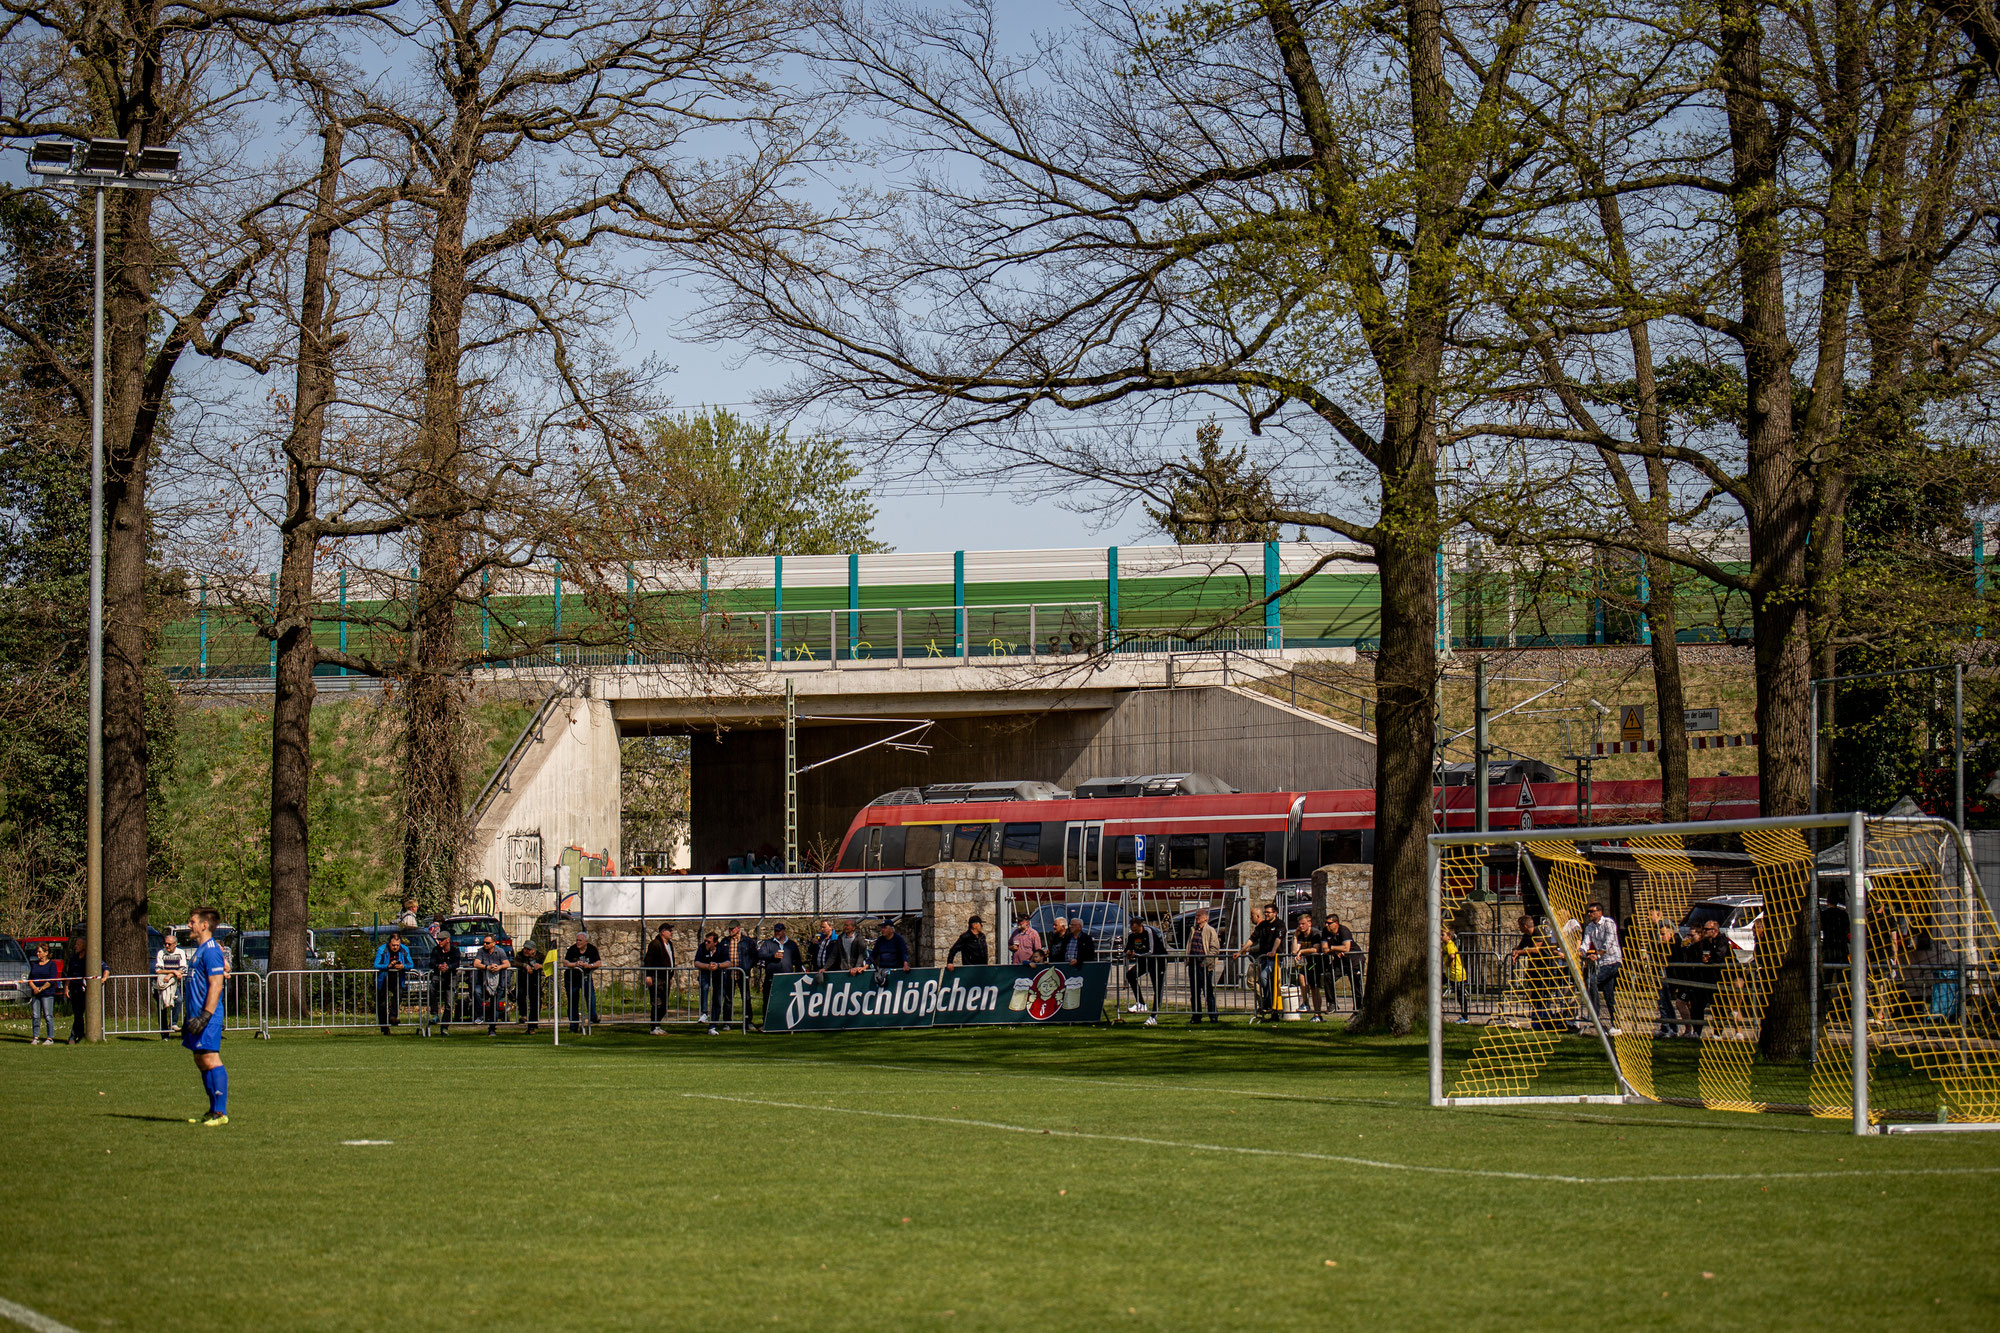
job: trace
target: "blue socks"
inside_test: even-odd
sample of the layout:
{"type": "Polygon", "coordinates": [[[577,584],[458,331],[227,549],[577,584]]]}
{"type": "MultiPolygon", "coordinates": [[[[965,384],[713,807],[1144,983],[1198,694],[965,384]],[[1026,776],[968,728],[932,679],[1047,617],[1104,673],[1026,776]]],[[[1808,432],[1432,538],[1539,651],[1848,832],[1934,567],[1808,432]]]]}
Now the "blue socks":
{"type": "Polygon", "coordinates": [[[209,1098],[210,1112],[215,1115],[227,1115],[227,1103],[228,1081],[226,1067],[218,1066],[202,1071],[202,1081],[209,1098]]]}

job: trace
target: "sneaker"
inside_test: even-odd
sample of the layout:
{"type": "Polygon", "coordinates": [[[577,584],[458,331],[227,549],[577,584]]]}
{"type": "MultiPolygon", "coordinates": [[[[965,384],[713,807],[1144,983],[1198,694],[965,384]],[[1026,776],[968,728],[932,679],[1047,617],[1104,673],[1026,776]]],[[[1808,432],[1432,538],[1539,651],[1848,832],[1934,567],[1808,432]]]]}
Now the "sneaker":
{"type": "Polygon", "coordinates": [[[1149,1015],[1142,1026],[1149,1027],[1157,1027],[1157,1019],[1149,1015]]]}
{"type": "Polygon", "coordinates": [[[711,1026],[708,1030],[709,1035],[720,1035],[718,1027],[711,1026]]]}
{"type": "Polygon", "coordinates": [[[489,1025],[489,1035],[497,1035],[497,1026],[493,1025],[489,1025]]]}
{"type": "Polygon", "coordinates": [[[1316,1023],[1324,1021],[1323,1016],[1315,1013],[1310,1020],[1316,1023]]]}
{"type": "Polygon", "coordinates": [[[664,1035],[663,1027],[655,1026],[651,1030],[651,1035],[657,1036],[664,1035]]]}
{"type": "Polygon", "coordinates": [[[706,1013],[700,1013],[698,1016],[697,1021],[703,1023],[709,1022],[709,1015],[706,1013]]]}
{"type": "Polygon", "coordinates": [[[224,1125],[229,1123],[227,1115],[220,1115],[213,1113],[207,1113],[200,1117],[189,1118],[188,1123],[209,1127],[224,1125]]]}
{"type": "Polygon", "coordinates": [[[1136,1003],[1127,1007],[1126,1012],[1135,1014],[1145,1012],[1145,1005],[1136,1003]]]}
{"type": "Polygon", "coordinates": [[[1623,1035],[1622,1029],[1614,1026],[1607,1029],[1608,1035],[1615,1036],[1623,1035]]]}

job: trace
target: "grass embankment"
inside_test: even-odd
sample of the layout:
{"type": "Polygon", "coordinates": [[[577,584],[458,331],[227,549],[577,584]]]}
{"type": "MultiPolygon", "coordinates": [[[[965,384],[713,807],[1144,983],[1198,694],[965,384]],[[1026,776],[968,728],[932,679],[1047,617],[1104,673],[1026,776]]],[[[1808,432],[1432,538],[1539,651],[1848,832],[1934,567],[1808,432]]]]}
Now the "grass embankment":
{"type": "MultiPolygon", "coordinates": [[[[1434,1112],[1423,1105],[1423,1046],[1288,1025],[1282,1029],[999,1031],[787,1038],[600,1035],[558,1048],[522,1037],[306,1036],[228,1043],[233,1124],[210,1131],[183,1122],[200,1104],[191,1062],[176,1046],[131,1042],[93,1049],[0,1047],[17,1204],[2,1295],[78,1328],[452,1328],[513,1322],[555,1328],[1158,1328],[1345,1327],[1982,1328],[2000,1305],[1996,1135],[1857,1140],[1822,1122],[1657,1108],[1524,1107],[1434,1112]]],[[[1602,1083],[1602,1060],[1577,1041],[1556,1052],[1569,1074],[1602,1083]]]]}

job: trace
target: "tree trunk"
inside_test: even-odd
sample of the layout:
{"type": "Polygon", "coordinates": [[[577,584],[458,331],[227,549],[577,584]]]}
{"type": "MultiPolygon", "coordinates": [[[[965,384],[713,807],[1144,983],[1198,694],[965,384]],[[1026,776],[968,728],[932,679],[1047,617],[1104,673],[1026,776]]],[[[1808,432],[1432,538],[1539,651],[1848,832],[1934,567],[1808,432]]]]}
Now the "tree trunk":
{"type": "Polygon", "coordinates": [[[153,249],[148,224],[151,197],[144,191],[111,191],[106,205],[104,695],[103,736],[104,775],[103,914],[104,959],[116,974],[141,974],[151,971],[147,932],[150,843],[147,798],[149,747],[147,719],[146,657],[149,638],[147,486],[159,403],[148,399],[147,359],[153,249]]]}
{"type": "Polygon", "coordinates": [[[318,544],[317,495],[326,409],[333,391],[327,286],[343,134],[337,125],[325,130],[316,219],[308,234],[302,281],[293,423],[287,443],[287,498],[274,629],[277,651],[272,730],[270,863],[270,970],[274,973],[304,970],[310,907],[310,843],[308,817],[312,768],[310,723],[316,695],[314,672],[317,654],[312,632],[314,560],[318,544]]]}
{"type": "Polygon", "coordinates": [[[1651,652],[1659,726],[1659,762],[1662,784],[1662,818],[1668,822],[1685,822],[1689,817],[1689,759],[1681,656],[1677,639],[1677,618],[1672,567],[1664,561],[1649,557],[1644,560],[1648,575],[1648,621],[1652,639],[1651,652]]]}

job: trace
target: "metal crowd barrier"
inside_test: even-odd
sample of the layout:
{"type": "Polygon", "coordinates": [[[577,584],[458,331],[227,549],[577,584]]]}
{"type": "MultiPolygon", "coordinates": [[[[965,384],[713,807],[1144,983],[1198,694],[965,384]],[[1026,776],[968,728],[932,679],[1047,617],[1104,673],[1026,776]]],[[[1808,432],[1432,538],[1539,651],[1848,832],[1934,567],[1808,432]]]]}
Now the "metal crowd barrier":
{"type": "MultiPolygon", "coordinates": [[[[1115,1021],[1143,1022],[1147,1017],[1194,1018],[1195,982],[1185,950],[1140,959],[1136,977],[1134,961],[1119,955],[1109,957],[1113,964],[1106,1002],[1106,1017],[1115,1021]]],[[[1344,960],[1328,960],[1322,968],[1312,968],[1306,959],[1279,958],[1279,998],[1283,1017],[1310,1019],[1315,1012],[1308,980],[1318,987],[1322,1010],[1329,1015],[1358,1008],[1366,988],[1366,954],[1359,948],[1344,960]]],[[[1248,955],[1239,958],[1231,951],[1217,956],[1212,974],[1216,1015],[1246,1019],[1253,1016],[1271,1017],[1272,1005],[1257,959],[1248,955]]],[[[1204,1019],[1211,1012],[1204,994],[1199,1012],[1204,1019]]]]}
{"type": "MultiPolygon", "coordinates": [[[[156,976],[149,974],[117,974],[102,980],[101,984],[104,998],[104,1033],[106,1037],[146,1037],[179,1039],[179,1027],[186,1013],[186,989],[183,981],[171,1007],[162,1008],[156,976]]],[[[251,972],[229,974],[224,980],[224,1032],[266,1034],[263,978],[251,972]]],[[[29,1001],[25,983],[17,990],[11,987],[0,1001],[0,1031],[26,1033],[30,1025],[29,1001]]],[[[75,1021],[67,978],[59,987],[53,1014],[59,1041],[67,1040],[75,1021]]]]}
{"type": "Polygon", "coordinates": [[[753,998],[762,1000],[759,979],[735,967],[708,969],[686,964],[669,969],[605,965],[589,970],[564,966],[558,968],[559,1033],[585,1034],[600,1026],[666,1027],[672,1025],[722,1026],[726,1004],[728,1025],[750,1031],[753,998]]]}

